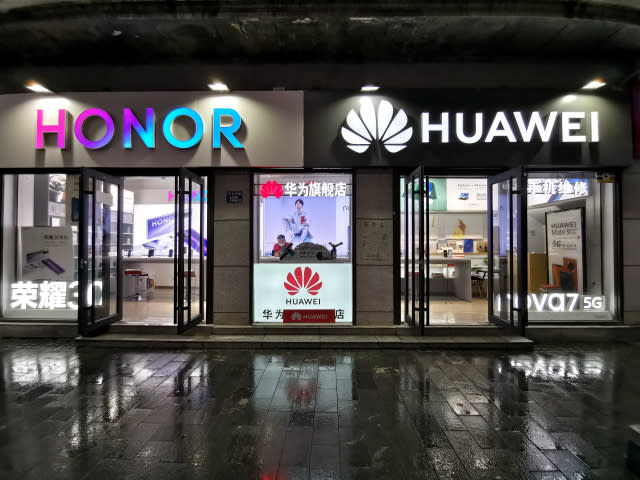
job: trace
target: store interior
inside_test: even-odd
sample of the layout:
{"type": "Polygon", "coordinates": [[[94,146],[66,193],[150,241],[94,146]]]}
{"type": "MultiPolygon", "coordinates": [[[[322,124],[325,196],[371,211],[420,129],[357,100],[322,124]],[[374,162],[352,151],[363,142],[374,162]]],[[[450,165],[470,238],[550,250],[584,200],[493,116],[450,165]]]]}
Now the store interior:
{"type": "MultiPolygon", "coordinates": [[[[619,300],[616,272],[616,183],[609,180],[604,180],[594,172],[529,172],[527,183],[527,242],[526,261],[528,322],[599,322],[616,320],[619,300]]],[[[493,275],[489,275],[487,195],[487,180],[475,178],[442,178],[428,177],[428,198],[425,202],[429,224],[424,228],[429,241],[425,248],[425,278],[425,296],[428,292],[428,325],[475,325],[488,323],[489,280],[493,282],[494,296],[494,312],[500,316],[503,301],[510,301],[510,295],[500,297],[500,284],[507,288],[510,281],[508,274],[509,267],[510,224],[516,218],[499,196],[494,191],[493,234],[495,241],[493,275]]],[[[401,179],[401,277],[401,311],[404,318],[405,289],[405,179],[401,179]]],[[[409,272],[417,250],[418,232],[413,232],[414,244],[409,243],[409,272]]],[[[517,288],[518,280],[515,274],[518,260],[515,251],[517,240],[514,236],[513,287],[517,288]]]]}
{"type": "MultiPolygon", "coordinates": [[[[4,175],[4,278],[10,280],[3,282],[3,313],[5,318],[26,318],[46,320],[77,320],[79,189],[79,176],[62,174],[4,175]],[[25,289],[28,284],[33,291],[25,289]]],[[[174,325],[174,283],[175,176],[155,177],[125,177],[123,193],[122,252],[123,302],[122,323],[157,325],[174,325]]],[[[195,190],[192,192],[190,236],[185,231],[185,244],[189,238],[190,245],[184,247],[186,258],[191,251],[191,267],[185,270],[185,292],[190,282],[190,291],[193,308],[198,308],[201,273],[199,260],[200,224],[200,201],[207,195],[195,190]]],[[[102,201],[110,205],[114,212],[117,208],[117,194],[115,190],[102,196],[102,201]]],[[[186,201],[184,227],[188,226],[189,207],[186,201]]],[[[206,256],[206,238],[203,238],[203,251],[206,256]]]]}
{"type": "MultiPolygon", "coordinates": [[[[425,254],[428,248],[428,260],[425,264],[425,275],[428,280],[425,284],[425,289],[428,293],[429,325],[475,325],[488,323],[487,288],[488,277],[487,198],[487,183],[486,178],[429,177],[425,190],[429,192],[425,207],[428,211],[428,226],[424,229],[428,236],[428,246],[425,244],[425,254]]],[[[401,242],[402,248],[401,263],[405,261],[405,216],[401,215],[401,242]]],[[[404,316],[404,268],[401,268],[402,290],[401,312],[404,316]]],[[[404,213],[404,178],[401,183],[401,209],[404,213]]]]}

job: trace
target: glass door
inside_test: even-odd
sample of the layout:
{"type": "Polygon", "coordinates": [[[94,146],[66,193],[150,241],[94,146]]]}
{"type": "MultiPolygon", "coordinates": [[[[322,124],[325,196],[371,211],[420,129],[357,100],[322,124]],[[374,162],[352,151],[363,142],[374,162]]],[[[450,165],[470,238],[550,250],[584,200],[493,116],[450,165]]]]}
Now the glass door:
{"type": "Polygon", "coordinates": [[[424,335],[424,328],[428,321],[428,265],[425,248],[427,238],[426,231],[428,224],[425,218],[427,214],[425,207],[426,191],[425,185],[428,185],[428,178],[424,175],[422,165],[412,172],[407,178],[405,186],[405,250],[406,254],[404,263],[405,293],[405,318],[408,325],[414,328],[424,335]]]}
{"type": "Polygon", "coordinates": [[[204,200],[203,178],[186,169],[181,169],[175,180],[175,207],[174,249],[175,253],[174,262],[174,320],[179,334],[198,324],[203,319],[204,305],[204,241],[203,231],[204,217],[204,200]]]}
{"type": "Polygon", "coordinates": [[[488,307],[490,320],[516,334],[523,335],[527,320],[526,294],[527,290],[526,265],[527,260],[525,255],[526,249],[526,173],[519,167],[488,179],[488,234],[489,254],[488,258],[490,275],[488,284],[489,300],[488,307]]]}
{"type": "Polygon", "coordinates": [[[97,333],[122,318],[122,253],[121,236],[122,226],[123,180],[92,169],[82,169],[80,182],[78,274],[79,285],[78,290],[79,301],[78,316],[80,334],[86,336],[97,333]]]}

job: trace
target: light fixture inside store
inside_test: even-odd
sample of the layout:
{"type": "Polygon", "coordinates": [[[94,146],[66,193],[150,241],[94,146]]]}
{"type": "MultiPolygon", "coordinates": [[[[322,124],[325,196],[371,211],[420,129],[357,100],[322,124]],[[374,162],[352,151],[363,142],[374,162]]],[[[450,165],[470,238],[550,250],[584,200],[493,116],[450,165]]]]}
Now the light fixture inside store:
{"type": "Polygon", "coordinates": [[[601,79],[594,79],[582,87],[582,89],[591,90],[597,89],[602,87],[606,85],[606,83],[601,79]]]}
{"type": "Polygon", "coordinates": [[[37,93],[53,93],[53,92],[42,85],[34,81],[33,81],[26,83],[25,87],[31,91],[37,93]]]}
{"type": "Polygon", "coordinates": [[[211,90],[215,92],[222,93],[230,92],[230,91],[229,87],[225,84],[220,82],[215,82],[208,85],[208,86],[211,90]]]}
{"type": "Polygon", "coordinates": [[[378,91],[380,87],[378,85],[372,84],[368,84],[361,87],[361,92],[374,92],[378,91]]]}

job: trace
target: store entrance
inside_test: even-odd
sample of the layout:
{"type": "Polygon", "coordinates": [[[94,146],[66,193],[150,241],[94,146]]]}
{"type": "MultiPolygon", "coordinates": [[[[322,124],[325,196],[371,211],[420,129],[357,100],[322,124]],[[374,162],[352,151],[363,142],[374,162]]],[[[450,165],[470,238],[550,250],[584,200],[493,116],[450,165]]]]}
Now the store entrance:
{"type": "Polygon", "coordinates": [[[487,211],[487,179],[480,177],[472,178],[428,176],[423,167],[419,167],[401,181],[401,269],[401,310],[404,323],[417,329],[423,334],[426,326],[442,326],[488,325],[488,289],[489,281],[487,211]]]}
{"type": "Polygon", "coordinates": [[[199,323],[204,315],[204,261],[206,254],[206,240],[202,234],[205,210],[202,206],[206,196],[203,178],[183,168],[175,176],[143,176],[114,177],[98,171],[86,169],[81,174],[81,184],[79,254],[79,314],[80,330],[83,335],[95,334],[116,321],[126,324],[151,326],[175,325],[179,334],[199,323]]]}

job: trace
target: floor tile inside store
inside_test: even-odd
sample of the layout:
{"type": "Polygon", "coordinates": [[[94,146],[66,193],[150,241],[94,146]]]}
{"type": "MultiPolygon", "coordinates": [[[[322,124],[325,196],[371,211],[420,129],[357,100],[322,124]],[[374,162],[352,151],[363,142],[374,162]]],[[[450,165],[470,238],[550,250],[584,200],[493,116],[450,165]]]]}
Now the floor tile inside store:
{"type": "Polygon", "coordinates": [[[640,422],[640,346],[546,346],[529,353],[418,351],[192,351],[120,350],[77,346],[73,343],[0,340],[0,479],[219,479],[433,479],[634,479],[623,466],[628,424],[640,422]]]}

